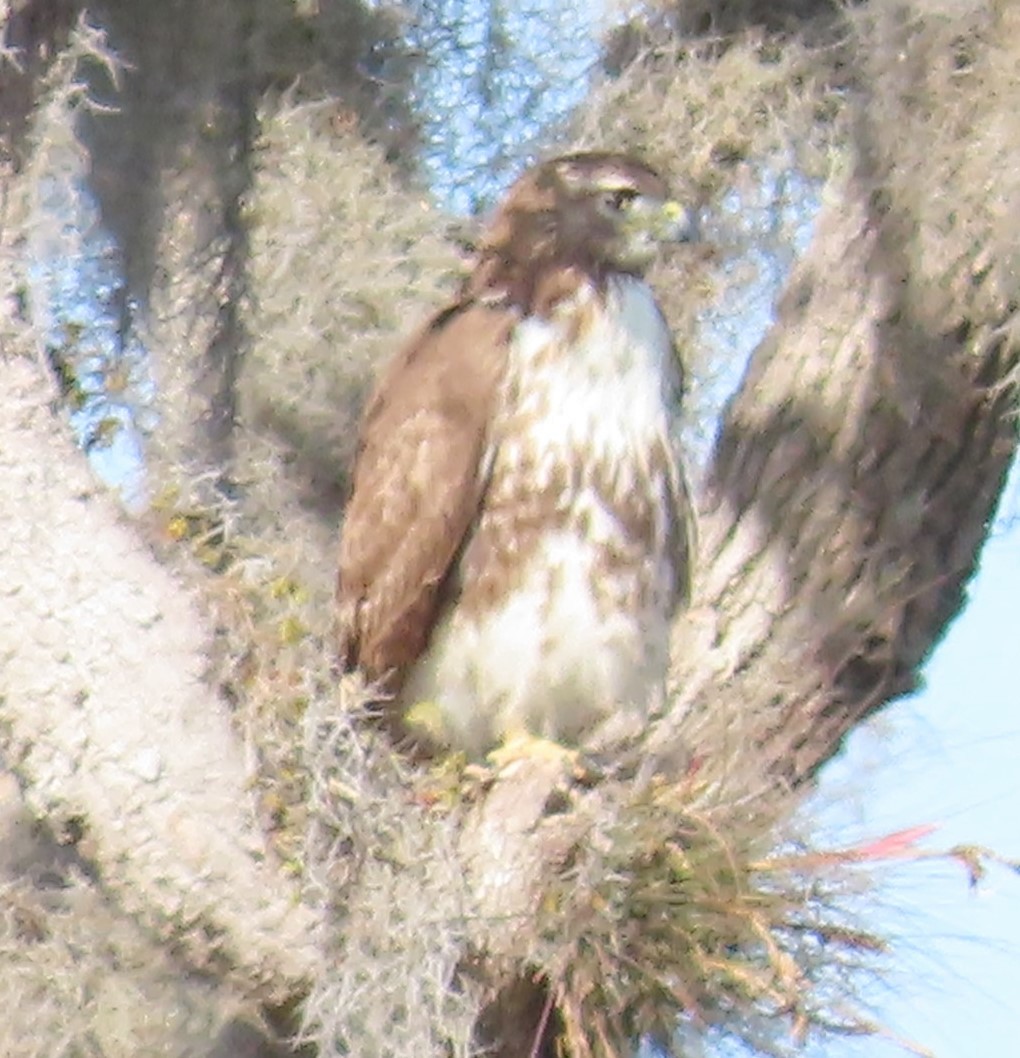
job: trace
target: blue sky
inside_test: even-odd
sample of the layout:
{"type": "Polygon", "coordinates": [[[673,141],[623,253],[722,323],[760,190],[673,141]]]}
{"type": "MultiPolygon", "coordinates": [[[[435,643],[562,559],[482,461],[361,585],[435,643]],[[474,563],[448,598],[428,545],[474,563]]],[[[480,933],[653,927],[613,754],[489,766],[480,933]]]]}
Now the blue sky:
{"type": "MultiPolygon", "coordinates": [[[[1020,713],[1015,664],[1020,654],[1020,469],[1016,465],[962,611],[925,666],[922,690],[893,704],[851,736],[844,752],[826,768],[808,812],[816,818],[819,846],[842,848],[925,823],[940,826],[923,847],[948,848],[960,844],[987,846],[1007,858],[1020,858],[1020,713]]],[[[865,925],[891,939],[887,981],[867,995],[876,1021],[942,1058],[1009,1058],[1020,1051],[1020,878],[1004,868],[992,870],[977,891],[970,891],[963,869],[953,862],[890,864],[872,872],[877,888],[864,900],[865,925]]],[[[721,373],[711,403],[721,409],[728,388],[738,383],[743,364],[772,322],[772,308],[790,262],[778,262],[757,272],[759,278],[748,288],[738,289],[704,321],[703,339],[724,348],[733,370],[721,373]]],[[[892,1058],[909,1052],[889,1041],[875,1038],[811,1043],[806,1058],[892,1058]]],[[[747,244],[769,228],[768,181],[763,182],[764,201],[727,203],[738,212],[747,244]]],[[[801,197],[791,224],[797,254],[806,249],[817,198],[810,185],[794,182],[801,197]]]]}
{"type": "MultiPolygon", "coordinates": [[[[1000,525],[985,547],[966,610],[952,626],[925,669],[926,687],[916,696],[895,704],[851,738],[846,754],[826,770],[817,801],[833,844],[844,844],[922,823],[938,823],[941,829],[924,843],[934,848],[970,843],[987,846],[1009,857],[1020,857],[1020,725],[1016,669],[1020,646],[1020,527],[1007,528],[1010,513],[1016,513],[1018,473],[1005,497],[1000,525]]],[[[964,873],[957,864],[915,863],[879,871],[875,918],[894,940],[887,987],[876,994],[877,1014],[892,1030],[929,1048],[940,1058],[1010,1058],[1020,1050],[1020,878],[1004,868],[993,869],[976,891],[969,891],[964,873]]],[[[829,1046],[826,1055],[880,1058],[905,1053],[890,1044],[871,1039],[829,1046]]]]}

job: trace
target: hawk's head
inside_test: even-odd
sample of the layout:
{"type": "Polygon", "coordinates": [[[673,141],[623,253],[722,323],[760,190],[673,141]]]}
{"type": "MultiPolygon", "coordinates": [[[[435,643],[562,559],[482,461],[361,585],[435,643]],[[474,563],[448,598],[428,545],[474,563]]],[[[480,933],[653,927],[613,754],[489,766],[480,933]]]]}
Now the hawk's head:
{"type": "Polygon", "coordinates": [[[690,240],[695,226],[690,215],[681,205],[670,199],[665,181],[650,167],[625,155],[607,152],[583,152],[552,159],[528,171],[511,188],[479,245],[481,257],[474,287],[500,288],[527,309],[542,281],[553,271],[582,272],[599,284],[612,272],[640,275],[649,267],[661,243],[690,240]]]}

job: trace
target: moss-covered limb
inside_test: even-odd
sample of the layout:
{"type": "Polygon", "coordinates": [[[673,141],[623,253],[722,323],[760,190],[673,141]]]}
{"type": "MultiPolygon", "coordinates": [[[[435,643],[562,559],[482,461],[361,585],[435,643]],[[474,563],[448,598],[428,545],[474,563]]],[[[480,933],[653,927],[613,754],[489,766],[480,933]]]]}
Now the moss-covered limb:
{"type": "Polygon", "coordinates": [[[387,359],[412,324],[433,310],[456,281],[457,255],[443,237],[444,216],[422,194],[401,185],[378,145],[367,143],[357,130],[339,120],[335,103],[267,106],[261,114],[254,189],[248,219],[252,227],[253,341],[241,382],[238,444],[247,530],[273,552],[289,551],[295,569],[331,598],[335,585],[336,533],[349,487],[346,476],[355,448],[362,403],[378,365],[387,359]]]}
{"type": "Polygon", "coordinates": [[[788,798],[729,800],[727,788],[697,773],[640,783],[610,778],[587,790],[553,761],[520,759],[472,788],[474,801],[449,803],[420,797],[414,773],[379,742],[336,719],[316,727],[321,741],[311,808],[321,840],[308,851],[307,867],[331,902],[323,937],[338,954],[331,973],[316,980],[307,1008],[312,1032],[326,1054],[341,1054],[357,1038],[365,1054],[399,1055],[408,1042],[461,1054],[480,1044],[504,1058],[533,1054],[619,1058],[640,1034],[669,1039],[676,1026],[754,1040],[790,1041],[841,1023],[849,1031],[866,1031],[867,1018],[855,1010],[856,986],[885,948],[881,940],[853,921],[844,904],[851,886],[838,868],[857,861],[848,855],[770,854],[787,829],[788,798]],[[374,968],[372,1002],[363,1004],[369,964],[374,968]]]}
{"type": "Polygon", "coordinates": [[[5,762],[19,772],[31,810],[78,842],[118,904],[136,914],[193,964],[228,976],[248,994],[274,1001],[291,995],[312,972],[315,958],[309,932],[315,916],[298,902],[297,890],[276,867],[260,828],[250,792],[251,771],[216,692],[202,680],[210,634],[189,593],[159,563],[92,480],[82,459],[47,409],[47,383],[37,365],[20,357],[3,363],[5,402],[0,499],[6,530],[0,573],[6,603],[0,609],[4,663],[0,702],[5,762]]]}
{"type": "Polygon", "coordinates": [[[796,783],[811,776],[862,718],[916,686],[919,667],[961,605],[1015,448],[1009,376],[1017,355],[997,332],[1003,318],[932,335],[902,303],[903,278],[866,205],[866,185],[854,181],[845,200],[819,223],[814,254],[797,270],[773,336],[759,350],[723,425],[700,521],[702,553],[695,604],[677,628],[673,679],[676,691],[671,729],[694,741],[696,752],[727,761],[740,749],[726,739],[756,746],[757,764],[796,783]],[[862,286],[844,284],[846,273],[869,277],[862,286]]]}
{"type": "Polygon", "coordinates": [[[139,1054],[161,1054],[216,1058],[243,1054],[249,1058],[281,1058],[285,1052],[271,1043],[275,1033],[261,1023],[255,1004],[245,1002],[230,986],[207,975],[182,974],[179,955],[141,922],[126,915],[77,847],[59,844],[26,808],[13,775],[0,773],[0,958],[5,1016],[0,1025],[0,1053],[19,1058],[74,1058],[87,1051],[108,1058],[132,1058],[139,1054]]]}
{"type": "MultiPolygon", "coordinates": [[[[796,784],[812,776],[861,719],[917,686],[920,666],[961,605],[1016,447],[1017,304],[1011,278],[1020,242],[997,218],[1019,194],[1017,137],[989,134],[972,144],[938,125],[939,101],[980,129],[1003,123],[1004,100],[1020,103],[1020,79],[1004,57],[1020,39],[1017,21],[1004,9],[997,26],[962,16],[957,24],[915,19],[894,33],[902,53],[869,81],[872,96],[858,102],[852,173],[829,195],[811,247],[792,275],[773,330],[755,354],[739,391],[726,410],[702,504],[700,569],[695,604],[679,623],[675,642],[673,715],[661,735],[686,739],[721,768],[754,745],[753,762],[764,773],[796,784]],[[969,42],[969,66],[952,65],[961,37],[969,42]],[[916,74],[906,86],[898,78],[912,67],[916,74]]],[[[890,5],[875,3],[858,47],[868,57],[873,34],[889,33],[890,5]]]]}

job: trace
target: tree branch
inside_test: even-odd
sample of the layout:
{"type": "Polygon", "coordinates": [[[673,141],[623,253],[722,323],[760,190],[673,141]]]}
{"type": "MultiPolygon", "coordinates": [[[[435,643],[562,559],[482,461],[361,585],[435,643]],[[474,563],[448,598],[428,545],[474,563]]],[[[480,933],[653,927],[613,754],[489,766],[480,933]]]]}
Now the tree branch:
{"type": "Polygon", "coordinates": [[[273,1003],[291,997],[314,969],[313,914],[299,902],[297,889],[275,868],[253,809],[249,768],[216,693],[202,681],[209,633],[188,592],[155,560],[90,477],[83,460],[47,409],[46,381],[32,362],[16,357],[3,361],[5,412],[0,428],[0,502],[6,540],[0,555],[0,638],[5,652],[0,702],[4,758],[23,780],[29,805],[71,840],[81,836],[81,851],[97,864],[103,884],[120,903],[184,952],[189,962],[231,977],[249,994],[273,1003]]]}
{"type": "MultiPolygon", "coordinates": [[[[820,217],[812,247],[794,273],[780,307],[777,325],[755,354],[739,391],[727,409],[702,503],[700,565],[694,605],[678,624],[674,645],[673,710],[658,737],[687,740],[696,752],[729,761],[739,746],[755,745],[763,774],[797,785],[812,777],[859,721],[917,686],[919,667],[960,608],[1017,444],[1012,375],[1018,352],[1004,342],[1000,325],[1015,307],[1003,304],[1001,318],[977,319],[939,331],[913,311],[907,295],[907,271],[895,241],[895,226],[875,210],[873,187],[865,175],[851,180],[843,197],[820,217]]],[[[976,263],[967,280],[980,284],[976,263]]]]}

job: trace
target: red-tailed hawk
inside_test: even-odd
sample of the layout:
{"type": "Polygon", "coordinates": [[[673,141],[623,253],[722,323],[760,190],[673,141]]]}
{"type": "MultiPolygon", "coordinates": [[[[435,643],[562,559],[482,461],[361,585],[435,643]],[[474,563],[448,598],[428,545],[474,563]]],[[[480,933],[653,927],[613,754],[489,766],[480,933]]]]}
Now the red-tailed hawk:
{"type": "Polygon", "coordinates": [[[417,703],[427,703],[440,720],[434,740],[477,757],[511,735],[523,734],[576,744],[620,709],[643,714],[663,695],[671,617],[687,596],[691,553],[689,497],[674,450],[681,382],[670,331],[643,275],[661,241],[687,238],[690,222],[655,172],[626,155],[582,152],[540,164],[515,182],[481,242],[476,266],[455,302],[432,318],[386,370],[365,412],[340,547],[338,609],[341,658],[393,694],[396,718],[417,703]]]}

